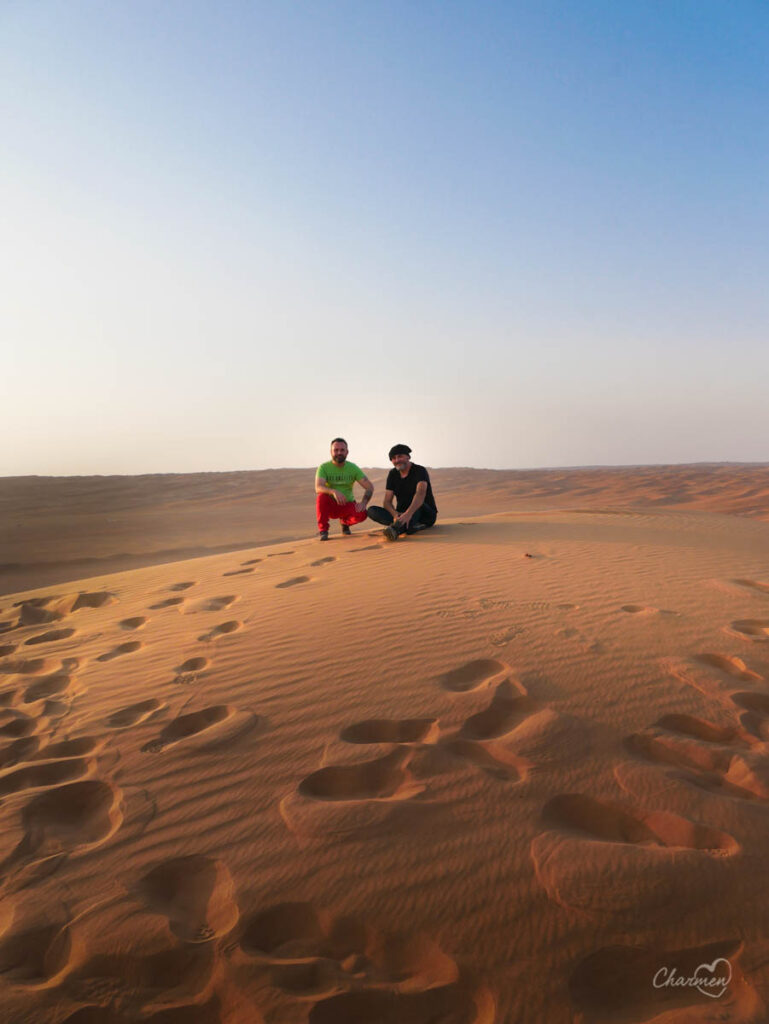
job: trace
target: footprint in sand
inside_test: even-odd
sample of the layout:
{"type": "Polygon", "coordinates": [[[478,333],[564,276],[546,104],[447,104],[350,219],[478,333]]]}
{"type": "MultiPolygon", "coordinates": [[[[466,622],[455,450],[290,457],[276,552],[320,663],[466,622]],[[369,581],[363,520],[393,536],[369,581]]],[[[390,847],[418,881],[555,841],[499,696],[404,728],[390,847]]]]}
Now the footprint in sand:
{"type": "MultiPolygon", "coordinates": [[[[724,711],[737,716],[739,724],[718,725],[685,715],[669,715],[657,721],[652,727],[630,737],[625,742],[629,750],[654,763],[672,766],[676,771],[667,770],[667,776],[719,794],[752,799],[769,800],[769,759],[764,744],[769,734],[769,700],[764,693],[747,690],[736,690],[723,677],[743,683],[764,682],[763,677],[749,669],[740,658],[707,652],[694,656],[693,662],[719,674],[706,673],[686,665],[670,665],[675,678],[695,688],[710,698],[716,697],[724,711]]],[[[618,780],[629,791],[637,783],[633,776],[633,765],[623,767],[624,776],[618,780]]]]}
{"type": "Polygon", "coordinates": [[[740,940],[726,940],[702,946],[669,950],[617,945],[600,948],[579,962],[569,978],[568,989],[577,1019],[597,1024],[614,1024],[618,1021],[752,1021],[758,1019],[759,996],[740,969],[739,960],[743,948],[740,940]],[[664,984],[665,980],[700,978],[703,984],[664,984]]]}
{"type": "Polygon", "coordinates": [[[47,700],[53,698],[60,698],[71,695],[73,690],[73,679],[68,673],[56,673],[36,680],[25,689],[23,699],[24,704],[36,703],[41,700],[47,700]]]}
{"type": "Polygon", "coordinates": [[[211,663],[206,657],[192,657],[183,662],[176,670],[176,675],[173,681],[175,684],[190,685],[196,682],[200,673],[206,669],[211,663]]]}
{"type": "Polygon", "coordinates": [[[311,567],[318,567],[323,565],[328,564],[336,560],[335,556],[328,556],[326,557],[320,558],[310,563],[311,567]]]}
{"type": "Polygon", "coordinates": [[[741,658],[717,653],[705,652],[693,656],[689,661],[666,659],[662,661],[671,676],[676,682],[694,688],[710,700],[715,698],[723,709],[729,714],[735,711],[731,696],[735,689],[734,682],[764,684],[764,677],[751,670],[741,658]]]}
{"type": "Polygon", "coordinates": [[[739,717],[742,728],[752,736],[763,742],[769,741],[769,695],[750,691],[732,693],[731,700],[742,712],[739,717]]]}
{"type": "Polygon", "coordinates": [[[208,667],[210,661],[204,657],[192,657],[181,664],[176,671],[179,673],[199,672],[208,667]]]}
{"type": "MultiPolygon", "coordinates": [[[[101,953],[79,965],[67,978],[66,986],[71,996],[86,1005],[65,1019],[61,1024],[125,1024],[136,1019],[137,1008],[165,1008],[153,1013],[142,1013],[140,1019],[148,1024],[220,1024],[232,1018],[221,1016],[219,998],[215,994],[203,1003],[211,987],[217,960],[212,948],[207,945],[174,942],[173,946],[162,948],[147,955],[142,945],[111,954],[101,953]],[[114,1006],[133,1008],[129,1012],[119,1013],[114,1006]]],[[[250,1015],[244,1019],[260,1021],[260,1014],[250,1015]]]]}
{"type": "Polygon", "coordinates": [[[168,589],[173,592],[182,592],[187,590],[196,585],[195,581],[184,581],[186,582],[181,582],[171,585],[168,589]]]}
{"type": "Polygon", "coordinates": [[[38,854],[49,856],[53,854],[79,855],[101,845],[116,832],[123,820],[121,792],[113,784],[97,779],[88,779],[46,790],[32,798],[23,808],[20,816],[25,835],[14,852],[0,866],[0,870],[5,870],[36,858],[38,854]]]}
{"type": "Polygon", "coordinates": [[[238,600],[240,595],[236,595],[224,595],[210,599],[207,604],[205,610],[214,611],[222,610],[230,606],[238,600]]]}
{"type": "Polygon", "coordinates": [[[75,634],[76,630],[72,628],[61,628],[63,629],[51,630],[43,634],[31,637],[25,641],[25,645],[33,645],[52,642],[59,640],[68,638],[75,634]]]}
{"type": "Polygon", "coordinates": [[[145,744],[142,750],[146,752],[156,753],[173,746],[183,741],[199,735],[223,723],[235,713],[232,707],[225,705],[215,705],[204,709],[179,716],[163,729],[157,739],[145,744]]]}
{"type": "Polygon", "coordinates": [[[254,568],[244,568],[242,569],[234,570],[226,572],[221,575],[224,577],[231,577],[233,576],[249,574],[254,572],[254,568]]]}
{"type": "Polygon", "coordinates": [[[150,610],[159,610],[170,607],[179,607],[185,603],[185,598],[181,597],[174,598],[169,598],[150,606],[150,610]]]}
{"type": "Polygon", "coordinates": [[[240,595],[231,594],[203,599],[190,606],[187,610],[187,614],[194,614],[202,612],[206,612],[221,611],[229,607],[240,599],[240,595]]]}
{"type": "Polygon", "coordinates": [[[456,736],[443,742],[440,747],[454,757],[471,764],[493,778],[505,782],[518,782],[527,775],[528,764],[511,752],[502,750],[496,751],[488,745],[456,736]]]}
{"type": "Polygon", "coordinates": [[[62,618],[64,613],[56,609],[46,607],[56,602],[63,601],[63,595],[48,595],[43,597],[22,600],[14,603],[13,607],[19,609],[19,615],[18,626],[33,625],[53,622],[62,618]]]}
{"type": "Polygon", "coordinates": [[[432,938],[412,931],[409,935],[379,932],[363,920],[353,917],[338,917],[305,901],[270,906],[246,919],[238,942],[243,953],[271,969],[271,984],[288,995],[304,1000],[314,1000],[307,1019],[315,1024],[361,1024],[368,1021],[383,1024],[429,1024],[438,1020],[460,1024],[491,1024],[494,1004],[491,994],[471,978],[432,938]]]}
{"type": "Polygon", "coordinates": [[[308,582],[310,581],[310,576],[301,576],[293,577],[276,585],[276,589],[284,589],[308,582]]]}
{"type": "Polygon", "coordinates": [[[655,607],[651,606],[646,606],[638,604],[627,604],[622,606],[620,610],[626,613],[636,615],[650,615],[657,614],[659,610],[655,607]]]}
{"type": "Polygon", "coordinates": [[[32,764],[21,767],[0,777],[0,799],[9,795],[32,789],[46,789],[87,777],[92,764],[88,758],[70,758],[43,764],[32,764]]]}
{"type": "Polygon", "coordinates": [[[243,624],[238,620],[229,620],[214,627],[208,632],[198,637],[198,641],[203,642],[210,642],[224,636],[229,635],[239,630],[243,624]]]}
{"type": "Polygon", "coordinates": [[[12,707],[17,703],[18,697],[18,688],[13,688],[1,691],[0,692],[0,709],[12,707]]]}
{"type": "Polygon", "coordinates": [[[532,840],[531,853],[537,877],[552,900],[561,906],[594,912],[637,913],[641,904],[645,909],[666,910],[679,916],[682,907],[699,900],[722,882],[725,860],[739,851],[739,843],[728,834],[665,811],[644,812],[637,808],[632,810],[581,794],[558,795],[545,805],[541,818],[548,829],[532,840]]]}
{"type": "Polygon", "coordinates": [[[35,754],[34,760],[45,760],[83,757],[97,752],[104,745],[104,740],[96,737],[86,736],[68,740],[59,741],[45,747],[35,754]]]}
{"type": "Polygon", "coordinates": [[[144,627],[148,621],[148,617],[140,616],[123,619],[118,623],[118,627],[126,631],[133,631],[144,627]]]}
{"type": "Polygon", "coordinates": [[[373,545],[369,545],[364,547],[353,549],[351,553],[358,553],[368,551],[375,551],[379,552],[383,551],[383,547],[378,544],[373,545]]]}
{"type": "Polygon", "coordinates": [[[178,716],[164,728],[156,739],[145,744],[142,748],[143,752],[157,753],[187,741],[203,738],[206,744],[201,748],[205,750],[232,744],[233,741],[265,724],[262,719],[250,712],[239,711],[235,708],[228,705],[213,705],[197,711],[178,716]]]}
{"type": "Polygon", "coordinates": [[[0,645],[0,657],[5,657],[13,653],[17,649],[17,645],[13,644],[8,644],[4,645],[0,645]]]}
{"type": "Polygon", "coordinates": [[[270,558],[275,557],[279,557],[286,556],[290,555],[294,553],[293,551],[287,551],[285,552],[276,552],[268,554],[266,557],[270,558]]]}
{"type": "Polygon", "coordinates": [[[102,591],[97,592],[83,592],[79,593],[73,607],[74,611],[84,608],[97,609],[117,602],[117,596],[110,592],[102,591]]]}
{"type": "Polygon", "coordinates": [[[130,641],[118,645],[111,651],[98,656],[96,660],[100,662],[107,662],[121,656],[135,652],[143,648],[144,645],[139,641],[130,641]]]}
{"type": "Polygon", "coordinates": [[[743,660],[736,657],[707,652],[695,656],[694,660],[698,663],[717,670],[743,682],[764,681],[762,676],[748,669],[743,660]]]}
{"type": "Polygon", "coordinates": [[[249,566],[254,565],[259,563],[264,559],[260,558],[254,558],[243,562],[244,563],[240,563],[245,566],[249,566]]]}
{"type": "MultiPolygon", "coordinates": [[[[387,744],[396,748],[373,760],[324,766],[302,779],[295,792],[281,800],[280,811],[287,825],[297,836],[350,831],[382,826],[389,815],[426,788],[428,777],[450,771],[454,758],[461,758],[500,780],[516,781],[526,776],[530,760],[509,745],[511,734],[517,748],[518,732],[535,706],[520,683],[511,681],[509,665],[490,659],[479,659],[439,678],[444,686],[448,676],[449,689],[459,686],[472,689],[503,676],[487,709],[470,716],[457,731],[441,737],[436,718],[392,719],[368,719],[343,727],[339,739],[356,745],[387,744]]],[[[566,718],[545,710],[520,737],[522,744],[541,756],[543,746],[563,745],[566,718]]]]}
{"type": "Polygon", "coordinates": [[[457,732],[442,739],[439,746],[454,756],[470,762],[494,778],[515,782],[526,776],[528,769],[528,763],[506,744],[500,741],[509,737],[513,732],[537,706],[520,683],[508,678],[499,683],[487,708],[468,717],[457,732]]]}
{"type": "Polygon", "coordinates": [[[437,718],[417,718],[415,719],[372,719],[359,722],[346,727],[340,732],[340,738],[346,742],[356,744],[404,744],[432,742],[437,736],[437,718]]]}
{"type": "Polygon", "coordinates": [[[381,823],[394,807],[423,791],[426,785],[416,780],[409,769],[409,764],[415,753],[436,742],[438,735],[438,722],[433,718],[413,719],[368,719],[343,727],[339,737],[345,742],[358,745],[396,745],[394,750],[368,761],[324,766],[304,778],[295,791],[281,801],[280,810],[286,824],[296,835],[356,830],[381,823]]]}
{"type": "Polygon", "coordinates": [[[36,753],[40,745],[40,739],[35,736],[29,736],[12,741],[0,750],[0,770],[5,770],[14,767],[21,762],[29,761],[36,753]]]}
{"type": "Polygon", "coordinates": [[[571,627],[564,627],[557,630],[555,634],[558,637],[568,639],[578,638],[582,640],[586,639],[582,633],[577,628],[571,627]]]}
{"type": "Polygon", "coordinates": [[[63,663],[51,658],[25,658],[21,659],[10,660],[0,663],[0,674],[17,675],[39,675],[53,671],[63,663]]]}
{"type": "Polygon", "coordinates": [[[496,647],[502,647],[507,645],[512,640],[524,632],[523,627],[514,626],[510,626],[494,632],[489,635],[489,642],[496,647]]]}
{"type": "Polygon", "coordinates": [[[11,984],[33,988],[49,988],[61,979],[71,964],[73,949],[72,937],[67,921],[58,920],[19,926],[5,935],[0,943],[0,975],[11,984]]]}
{"type": "Polygon", "coordinates": [[[490,740],[499,738],[507,734],[529,714],[536,706],[520,683],[507,679],[497,686],[493,699],[487,708],[467,718],[459,731],[459,737],[474,740],[490,740]]]}
{"type": "Polygon", "coordinates": [[[13,605],[19,609],[18,626],[45,624],[61,620],[71,613],[84,608],[99,608],[117,601],[116,595],[108,592],[83,592],[76,594],[54,595],[33,599],[26,599],[13,605]]]}
{"type": "MultiPolygon", "coordinates": [[[[251,916],[243,922],[244,926],[239,942],[242,949],[250,955],[267,958],[276,963],[302,962],[311,957],[331,953],[329,937],[332,925],[332,919],[329,913],[318,909],[310,902],[288,902],[269,907],[251,916]]],[[[359,938],[363,945],[368,945],[365,929],[359,938]]]]}
{"type": "Polygon", "coordinates": [[[744,578],[742,579],[736,579],[732,582],[741,586],[758,591],[765,594],[769,594],[769,583],[744,578]]]}
{"type": "MultiPolygon", "coordinates": [[[[716,725],[687,715],[677,714],[665,716],[652,726],[627,738],[625,744],[630,753],[665,769],[668,778],[681,781],[716,794],[747,799],[769,800],[769,759],[758,741],[741,727],[716,725]]],[[[634,787],[634,765],[618,765],[614,772],[622,786],[630,792],[634,787]]],[[[757,715],[756,709],[750,709],[750,714],[757,715]]]]}
{"type": "Polygon", "coordinates": [[[32,736],[40,730],[41,724],[37,716],[33,716],[17,710],[7,713],[11,716],[0,725],[0,739],[9,739],[16,740],[32,736]]]}
{"type": "Polygon", "coordinates": [[[464,693],[476,690],[482,687],[490,687],[501,681],[509,674],[510,668],[506,663],[493,659],[476,659],[445,673],[438,678],[438,683],[442,688],[451,692],[464,693]]]}
{"type": "Polygon", "coordinates": [[[171,931],[184,942],[200,943],[207,942],[231,931],[239,919],[239,910],[234,898],[234,882],[225,864],[219,860],[199,855],[188,855],[165,861],[152,868],[139,882],[139,893],[150,911],[167,917],[171,931]]]}
{"type": "Polygon", "coordinates": [[[360,763],[324,767],[312,773],[300,782],[298,790],[301,795],[327,801],[380,800],[402,799],[419,791],[423,788],[413,782],[408,772],[408,764],[413,753],[408,749],[399,748],[380,758],[360,763]]]}
{"type": "Polygon", "coordinates": [[[765,642],[769,637],[769,620],[759,619],[741,619],[731,623],[728,631],[742,638],[757,642],[765,642]]]}
{"type": "Polygon", "coordinates": [[[123,729],[140,724],[153,716],[166,706],[158,700],[153,698],[132,704],[113,713],[106,719],[106,726],[111,729],[123,729]]]}
{"type": "Polygon", "coordinates": [[[425,790],[425,784],[411,773],[409,764],[416,753],[425,748],[420,741],[412,741],[411,737],[424,733],[425,741],[435,742],[430,733],[433,726],[408,720],[399,721],[371,720],[351,726],[344,734],[346,741],[360,743],[381,742],[374,737],[399,734],[402,738],[390,753],[366,761],[323,766],[304,778],[294,791],[281,800],[279,810],[288,828],[301,841],[304,836],[366,831],[372,828],[386,827],[386,821],[409,805],[410,799],[425,790]]]}
{"type": "Polygon", "coordinates": [[[337,1024],[375,1021],[379,1024],[402,1024],[406,1021],[416,1024],[432,1024],[437,1021],[445,1021],[454,1024],[490,1024],[494,1019],[494,1000],[488,989],[470,980],[467,975],[460,974],[457,981],[416,991],[403,990],[399,987],[384,991],[379,987],[341,993],[316,1003],[309,1013],[308,1024],[337,1024]]]}

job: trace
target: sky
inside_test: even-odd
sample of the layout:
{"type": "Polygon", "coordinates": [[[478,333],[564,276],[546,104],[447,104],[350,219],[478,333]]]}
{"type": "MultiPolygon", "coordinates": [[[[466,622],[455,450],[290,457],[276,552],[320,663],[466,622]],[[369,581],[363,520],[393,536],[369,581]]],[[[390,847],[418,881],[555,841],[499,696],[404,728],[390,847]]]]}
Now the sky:
{"type": "Polygon", "coordinates": [[[497,468],[769,460],[769,189],[769,8],[763,0],[392,0],[205,2],[197,0],[0,0],[0,475],[68,475],[239,470],[318,465],[337,434],[348,438],[351,459],[364,466],[384,466],[392,443],[409,443],[416,461],[429,465],[497,468]]]}

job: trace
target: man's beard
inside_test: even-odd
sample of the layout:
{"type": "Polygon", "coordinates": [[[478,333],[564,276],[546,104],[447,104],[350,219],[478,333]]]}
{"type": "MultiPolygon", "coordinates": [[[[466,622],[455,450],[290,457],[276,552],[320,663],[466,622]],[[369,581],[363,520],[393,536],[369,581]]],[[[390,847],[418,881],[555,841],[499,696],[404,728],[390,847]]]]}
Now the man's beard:
{"type": "Polygon", "coordinates": [[[332,461],[339,465],[344,464],[346,460],[346,456],[332,456],[332,461]]]}

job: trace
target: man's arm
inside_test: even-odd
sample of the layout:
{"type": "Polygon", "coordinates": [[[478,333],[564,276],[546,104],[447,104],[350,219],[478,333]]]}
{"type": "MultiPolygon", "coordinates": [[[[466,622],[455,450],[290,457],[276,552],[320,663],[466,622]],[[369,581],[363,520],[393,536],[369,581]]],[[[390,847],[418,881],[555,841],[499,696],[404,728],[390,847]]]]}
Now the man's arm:
{"type": "Polygon", "coordinates": [[[423,505],[426,497],[427,487],[427,481],[418,481],[413,499],[406,511],[397,516],[397,521],[407,527],[415,512],[423,505]]]}
{"type": "Polygon", "coordinates": [[[372,497],[374,492],[374,486],[365,475],[357,481],[364,489],[364,494],[362,499],[356,503],[356,509],[364,512],[372,497]]]}
{"type": "Polygon", "coordinates": [[[391,515],[395,520],[396,512],[393,503],[394,492],[391,490],[386,490],[385,494],[383,506],[391,515]]]}
{"type": "Polygon", "coordinates": [[[335,498],[338,504],[345,504],[347,500],[344,495],[340,492],[327,486],[327,481],[318,474],[316,474],[315,485],[315,492],[318,494],[327,494],[335,498]]]}

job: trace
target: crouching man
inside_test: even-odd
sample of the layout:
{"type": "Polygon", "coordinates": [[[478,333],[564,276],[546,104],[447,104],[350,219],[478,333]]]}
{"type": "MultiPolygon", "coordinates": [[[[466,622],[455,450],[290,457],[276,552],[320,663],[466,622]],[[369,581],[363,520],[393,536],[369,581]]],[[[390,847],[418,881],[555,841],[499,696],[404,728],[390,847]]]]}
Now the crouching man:
{"type": "Polygon", "coordinates": [[[397,444],[390,449],[389,457],[393,467],[388,474],[384,502],[384,507],[372,506],[368,508],[368,518],[387,527],[382,533],[389,541],[396,541],[402,533],[411,534],[433,526],[437,517],[437,509],[427,468],[410,462],[411,448],[404,444],[397,444]],[[393,508],[393,497],[397,504],[393,508]]]}
{"type": "Polygon", "coordinates": [[[341,438],[334,438],[330,448],[331,460],[320,465],[316,473],[315,483],[317,520],[320,541],[328,541],[329,522],[331,518],[341,520],[343,534],[350,534],[352,525],[362,522],[367,518],[367,506],[375,489],[362,470],[355,464],[347,461],[348,449],[346,441],[341,438]],[[354,501],[353,485],[357,481],[364,489],[363,497],[359,502],[354,501]]]}

